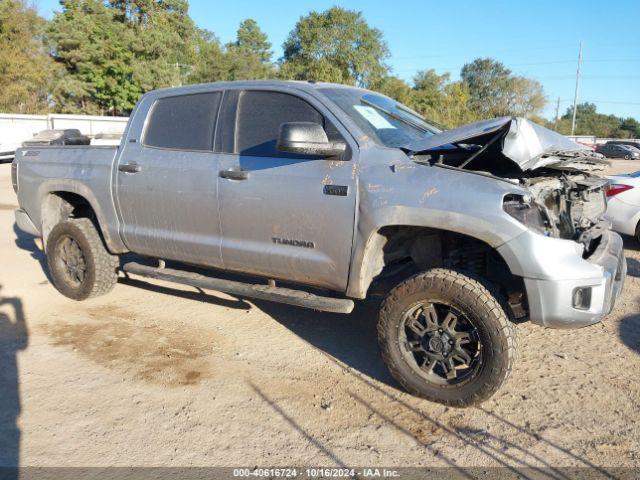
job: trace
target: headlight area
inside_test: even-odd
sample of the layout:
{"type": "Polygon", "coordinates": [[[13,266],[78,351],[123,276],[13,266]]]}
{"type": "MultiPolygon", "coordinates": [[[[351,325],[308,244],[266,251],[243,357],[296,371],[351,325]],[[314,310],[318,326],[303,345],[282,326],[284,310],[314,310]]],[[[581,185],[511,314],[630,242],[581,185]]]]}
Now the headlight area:
{"type": "Polygon", "coordinates": [[[550,223],[541,209],[530,197],[517,194],[507,194],[503,199],[503,210],[512,217],[528,228],[540,234],[547,236],[551,235],[550,223]]]}

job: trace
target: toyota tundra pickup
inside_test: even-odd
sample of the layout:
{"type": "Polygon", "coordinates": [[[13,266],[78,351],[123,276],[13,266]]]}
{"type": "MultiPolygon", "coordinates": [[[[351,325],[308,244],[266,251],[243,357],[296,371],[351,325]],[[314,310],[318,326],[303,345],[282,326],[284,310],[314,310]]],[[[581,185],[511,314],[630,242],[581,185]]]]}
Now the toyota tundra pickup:
{"type": "Polygon", "coordinates": [[[526,320],[547,328],[579,328],[599,322],[612,310],[627,274],[622,242],[605,221],[607,181],[596,174],[606,163],[602,156],[525,119],[505,117],[442,131],[412,110],[380,94],[352,87],[312,82],[254,81],[205,84],[154,91],[143,96],[133,112],[119,147],[63,146],[29,147],[18,150],[12,168],[19,205],[15,218],[19,228],[43,239],[53,285],[65,296],[77,301],[104,294],[114,287],[120,271],[249,297],[344,314],[351,313],[355,301],[383,294],[377,326],[381,355],[396,381],[410,393],[452,406],[469,406],[489,398],[507,378],[516,355],[516,324],[526,320]],[[129,251],[146,260],[119,261],[129,251]],[[241,273],[241,281],[225,272],[241,273]]]}

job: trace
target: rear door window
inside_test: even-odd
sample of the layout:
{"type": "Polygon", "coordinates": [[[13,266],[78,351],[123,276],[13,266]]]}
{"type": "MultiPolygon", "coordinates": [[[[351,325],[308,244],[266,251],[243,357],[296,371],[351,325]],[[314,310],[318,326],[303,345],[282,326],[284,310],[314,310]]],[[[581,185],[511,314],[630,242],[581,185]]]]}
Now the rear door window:
{"type": "Polygon", "coordinates": [[[234,153],[252,156],[289,157],[293,155],[278,151],[276,147],[281,125],[290,122],[312,122],[322,125],[330,140],[337,140],[342,138],[333,125],[309,103],[299,97],[286,93],[267,91],[244,91],[239,94],[235,131],[234,153]]]}
{"type": "Polygon", "coordinates": [[[170,149],[201,151],[212,151],[216,121],[221,99],[221,92],[210,92],[206,93],[185,95],[162,98],[156,101],[151,110],[143,142],[145,146],[170,149]]]}

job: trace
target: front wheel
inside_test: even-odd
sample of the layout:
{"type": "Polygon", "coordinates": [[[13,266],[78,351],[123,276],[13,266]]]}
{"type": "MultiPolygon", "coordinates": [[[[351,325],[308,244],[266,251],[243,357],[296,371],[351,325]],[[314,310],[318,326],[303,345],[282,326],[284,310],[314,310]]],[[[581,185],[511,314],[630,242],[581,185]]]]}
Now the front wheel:
{"type": "Polygon", "coordinates": [[[87,218],[80,218],[61,222],[54,226],[47,239],[46,251],[48,266],[54,285],[59,292],[68,297],[75,300],[81,300],[105,294],[113,288],[117,281],[118,256],[111,254],[106,248],[97,230],[91,220],[87,218]]]}
{"type": "Polygon", "coordinates": [[[629,156],[628,154],[624,156],[625,161],[626,160],[629,160],[630,158],[630,154],[629,156]]]}
{"type": "Polygon", "coordinates": [[[391,374],[408,393],[451,406],[464,407],[480,403],[493,395],[504,382],[511,370],[517,351],[515,326],[499,302],[499,297],[478,281],[459,272],[443,269],[432,269],[405,280],[389,293],[381,308],[378,324],[378,335],[382,356],[391,374]]]}

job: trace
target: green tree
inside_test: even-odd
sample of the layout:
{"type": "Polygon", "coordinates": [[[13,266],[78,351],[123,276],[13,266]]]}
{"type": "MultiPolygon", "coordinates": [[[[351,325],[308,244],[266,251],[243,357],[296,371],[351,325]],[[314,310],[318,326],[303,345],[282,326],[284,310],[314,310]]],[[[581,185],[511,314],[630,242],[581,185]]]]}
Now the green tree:
{"type": "Polygon", "coordinates": [[[430,118],[438,116],[444,105],[446,96],[445,87],[450,81],[450,75],[447,73],[440,75],[436,73],[432,68],[428,70],[419,71],[414,78],[414,100],[413,107],[422,114],[430,118]]]}
{"type": "Polygon", "coordinates": [[[124,23],[124,22],[141,25],[150,23],[154,15],[156,15],[160,12],[173,16],[174,23],[179,26],[182,25],[184,29],[183,34],[190,30],[191,19],[179,18],[182,17],[188,17],[188,0],[109,0],[105,3],[117,11],[116,19],[124,23]]]}
{"type": "Polygon", "coordinates": [[[233,80],[256,79],[265,79],[275,77],[274,65],[270,63],[272,52],[270,51],[271,45],[266,34],[262,32],[255,20],[251,19],[247,19],[240,23],[235,42],[229,43],[226,47],[226,63],[228,67],[228,79],[233,80]]]}
{"type": "Polygon", "coordinates": [[[395,76],[384,76],[374,84],[370,86],[371,89],[383,94],[405,105],[410,106],[413,104],[413,89],[403,80],[395,76]]]}
{"type": "Polygon", "coordinates": [[[507,90],[505,93],[506,105],[505,112],[509,115],[529,117],[536,114],[542,110],[546,103],[546,98],[542,86],[538,81],[521,76],[512,76],[507,83],[507,90]]]}
{"type": "Polygon", "coordinates": [[[140,86],[134,79],[135,56],[130,49],[133,38],[130,30],[115,18],[113,9],[108,8],[99,0],[61,0],[62,11],[55,14],[50,26],[50,35],[53,46],[53,57],[57,62],[65,67],[66,73],[59,81],[52,93],[58,111],[70,112],[123,114],[131,110],[141,94],[140,86]]]}
{"type": "Polygon", "coordinates": [[[205,30],[199,30],[195,45],[195,50],[193,66],[188,76],[187,83],[203,83],[229,80],[229,72],[230,68],[227,57],[218,39],[212,32],[205,30]]]}
{"type": "Polygon", "coordinates": [[[542,86],[539,82],[525,77],[512,75],[511,71],[500,62],[489,58],[479,58],[469,63],[464,65],[461,71],[461,78],[468,86],[470,96],[469,105],[472,111],[476,112],[480,118],[488,118],[508,115],[529,116],[537,113],[545,106],[546,102],[542,86]]]}
{"type": "Polygon", "coordinates": [[[281,63],[281,76],[285,78],[338,82],[366,87],[374,84],[387,74],[389,69],[385,62],[389,55],[389,51],[381,31],[368,25],[360,12],[347,10],[340,7],[333,7],[323,12],[312,12],[299,20],[283,45],[284,54],[281,63]]]}
{"type": "Polygon", "coordinates": [[[226,65],[228,66],[227,77],[228,80],[245,80],[266,79],[275,77],[276,73],[273,64],[263,62],[258,56],[251,54],[247,54],[233,47],[226,50],[226,65]]]}
{"type": "Polygon", "coordinates": [[[261,79],[273,78],[276,74],[274,66],[269,60],[271,56],[270,47],[267,37],[259,28],[254,20],[249,19],[242,22],[238,30],[236,41],[229,43],[223,47],[213,33],[201,29],[197,38],[192,70],[187,80],[190,83],[199,83],[226,80],[261,79]]]}
{"type": "Polygon", "coordinates": [[[632,117],[627,117],[621,121],[619,129],[622,137],[625,138],[640,138],[640,122],[632,117]]]}
{"type": "Polygon", "coordinates": [[[239,49],[237,50],[249,56],[257,56],[261,62],[266,63],[270,62],[272,57],[271,46],[267,36],[259,27],[255,20],[250,18],[245,20],[241,23],[237,32],[237,40],[229,46],[239,49]]]}
{"type": "Polygon", "coordinates": [[[188,14],[188,0],[112,0],[108,3],[114,11],[114,18],[127,25],[134,35],[130,47],[136,58],[133,76],[143,92],[158,88],[180,85],[189,77],[194,62],[199,33],[194,23],[188,14]]]}
{"type": "MultiPolygon", "coordinates": [[[[574,133],[577,135],[593,135],[598,137],[611,138],[636,138],[640,137],[640,129],[636,129],[640,125],[635,119],[624,119],[620,117],[598,113],[596,104],[585,102],[577,105],[576,118],[576,128],[574,133]]],[[[570,134],[573,114],[573,106],[570,106],[559,121],[557,130],[561,133],[566,134],[570,134]]],[[[548,126],[553,126],[554,122],[549,122],[548,126]]]]}
{"type": "Polygon", "coordinates": [[[56,72],[56,66],[49,56],[42,41],[45,28],[45,21],[37,15],[36,10],[26,5],[25,0],[0,0],[0,111],[27,113],[35,113],[46,112],[49,107],[49,89],[51,85],[51,81],[56,72]]]}
{"type": "Polygon", "coordinates": [[[468,86],[471,97],[470,100],[470,108],[478,113],[480,117],[487,118],[505,115],[507,109],[505,95],[508,89],[508,84],[511,77],[511,71],[504,66],[501,62],[488,58],[479,58],[469,63],[464,65],[461,71],[461,78],[468,86]]]}
{"type": "Polygon", "coordinates": [[[452,128],[479,120],[478,114],[469,107],[470,93],[468,86],[465,82],[460,81],[456,81],[445,86],[446,100],[445,106],[438,121],[443,125],[452,128]]]}
{"type": "MultiPolygon", "coordinates": [[[[153,89],[182,84],[190,77],[194,68],[196,50],[203,47],[202,38],[188,14],[188,2],[184,0],[114,0],[107,2],[100,0],[61,0],[62,11],[56,14],[50,28],[54,58],[65,67],[66,75],[56,81],[56,87],[53,93],[57,109],[63,111],[93,113],[101,112],[126,113],[132,109],[141,94],[153,89]]],[[[210,53],[216,46],[208,46],[210,53]]]]}
{"type": "Polygon", "coordinates": [[[414,91],[412,108],[419,112],[427,118],[448,128],[458,126],[476,120],[476,116],[469,107],[470,96],[467,84],[461,81],[451,82],[449,73],[440,75],[431,69],[419,72],[414,79],[414,91]]]}

